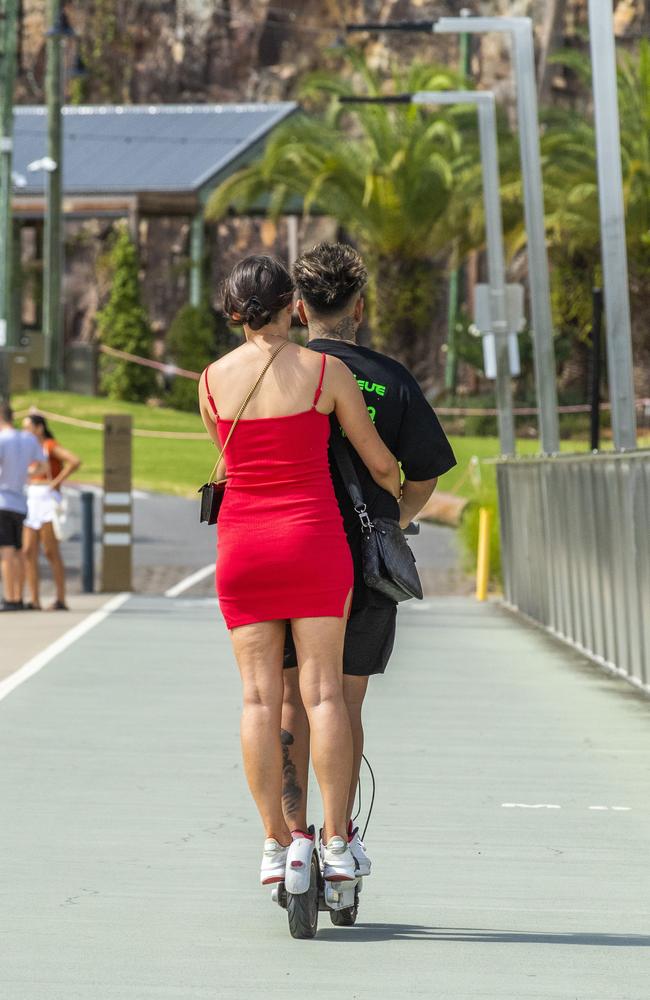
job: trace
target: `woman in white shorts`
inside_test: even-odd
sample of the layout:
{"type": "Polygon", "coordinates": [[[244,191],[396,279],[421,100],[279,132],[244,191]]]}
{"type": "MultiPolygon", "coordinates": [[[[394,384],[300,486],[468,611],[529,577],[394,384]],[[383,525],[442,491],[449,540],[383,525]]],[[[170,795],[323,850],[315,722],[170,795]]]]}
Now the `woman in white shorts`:
{"type": "Polygon", "coordinates": [[[60,485],[82,464],[78,457],[58,444],[43,417],[37,414],[30,414],[23,422],[23,427],[37,437],[47,456],[50,474],[31,476],[27,489],[27,514],[23,526],[23,555],[26,579],[31,599],[24,607],[33,610],[40,610],[38,557],[40,545],[51,566],[57,597],[48,610],[67,610],[65,591],[65,571],[55,530],[57,508],[61,502],[60,485]]]}

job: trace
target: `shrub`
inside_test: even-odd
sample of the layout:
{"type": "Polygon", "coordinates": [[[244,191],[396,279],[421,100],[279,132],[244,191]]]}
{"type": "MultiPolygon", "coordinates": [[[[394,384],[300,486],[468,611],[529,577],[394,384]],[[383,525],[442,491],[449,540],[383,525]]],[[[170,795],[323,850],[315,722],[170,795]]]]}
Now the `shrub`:
{"type": "MultiPolygon", "coordinates": [[[[137,251],[126,227],[121,227],[107,259],[112,274],[111,293],[105,306],[97,315],[99,335],[103,344],[147,359],[151,359],[152,333],[140,296],[137,251]]],[[[109,398],[133,402],[145,402],[154,390],[155,376],[152,369],[102,354],[100,358],[100,388],[109,398]]]]}
{"type": "MultiPolygon", "coordinates": [[[[218,351],[218,325],[214,314],[207,304],[200,306],[184,305],[177,313],[172,322],[166,340],[167,354],[172,363],[187,370],[200,372],[223,351],[218,351]]],[[[187,411],[195,411],[197,407],[197,388],[196,383],[182,376],[173,377],[167,400],[172,407],[187,411]]]]}
{"type": "Polygon", "coordinates": [[[495,491],[486,489],[466,506],[458,531],[464,554],[464,560],[466,568],[469,572],[475,572],[478,549],[479,518],[481,506],[491,510],[492,516],[490,539],[490,580],[497,583],[501,582],[501,563],[498,504],[495,491]]]}

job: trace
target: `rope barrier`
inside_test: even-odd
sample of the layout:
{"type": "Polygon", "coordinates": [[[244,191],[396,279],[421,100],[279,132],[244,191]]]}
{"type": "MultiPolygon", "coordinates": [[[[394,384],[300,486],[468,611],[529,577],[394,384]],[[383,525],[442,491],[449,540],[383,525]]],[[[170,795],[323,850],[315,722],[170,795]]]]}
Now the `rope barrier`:
{"type": "Polygon", "coordinates": [[[160,371],[168,375],[178,375],[196,381],[200,380],[200,374],[177,366],[139,357],[124,351],[113,348],[100,343],[99,348],[100,352],[109,356],[134,363],[160,371]]]}
{"type": "MultiPolygon", "coordinates": [[[[176,366],[146,359],[100,344],[99,349],[102,353],[135,363],[162,371],[166,374],[177,375],[197,381],[201,378],[199,373],[180,368],[176,366]]],[[[498,410],[494,408],[471,408],[435,406],[436,413],[442,416],[498,416],[498,410]]],[[[558,413],[562,414],[575,413],[589,413],[591,409],[591,404],[558,405],[558,413]]],[[[539,412],[537,407],[515,407],[512,412],[516,416],[535,416],[539,412]]],[[[650,408],[650,398],[640,398],[634,401],[637,409],[650,408]]],[[[611,402],[601,402],[600,409],[606,411],[611,410],[611,402]]]]}
{"type": "MultiPolygon", "coordinates": [[[[16,414],[17,417],[28,416],[31,412],[36,412],[50,420],[71,426],[98,431],[103,431],[104,425],[99,423],[66,416],[37,407],[16,414]]],[[[209,440],[206,432],[180,432],[133,429],[132,433],[134,437],[155,438],[174,440],[192,440],[208,442],[209,440]]]]}

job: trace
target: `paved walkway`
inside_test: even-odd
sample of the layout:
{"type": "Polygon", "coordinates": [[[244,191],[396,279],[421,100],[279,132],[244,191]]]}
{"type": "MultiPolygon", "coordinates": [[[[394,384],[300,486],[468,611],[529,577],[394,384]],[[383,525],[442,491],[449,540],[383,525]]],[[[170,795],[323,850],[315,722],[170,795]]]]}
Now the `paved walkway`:
{"type": "Polygon", "coordinates": [[[4,1000],[224,1000],[305,996],[366,1000],[434,997],[438,1000],[647,1000],[650,980],[650,725],[650,702],[493,606],[479,606],[467,598],[435,599],[402,609],[398,649],[385,678],[373,680],[368,712],[368,753],[378,777],[378,796],[368,840],[376,868],[363,893],[359,924],[355,929],[333,928],[324,914],[315,942],[292,941],[282,913],[256,884],[261,831],[242,776],[238,742],[239,683],[214,601],[133,597],[0,702],[0,854],[2,869],[0,994],[4,1000]]]}

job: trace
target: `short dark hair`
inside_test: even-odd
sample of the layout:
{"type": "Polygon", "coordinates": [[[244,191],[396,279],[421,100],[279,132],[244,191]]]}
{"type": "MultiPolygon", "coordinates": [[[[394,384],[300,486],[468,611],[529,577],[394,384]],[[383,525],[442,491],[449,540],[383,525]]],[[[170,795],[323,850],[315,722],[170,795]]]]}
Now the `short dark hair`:
{"type": "Polygon", "coordinates": [[[283,264],[275,258],[267,255],[254,255],[245,258],[236,264],[224,284],[223,306],[226,313],[233,318],[237,316],[253,330],[258,330],[269,323],[278,313],[292,301],[295,287],[290,274],[283,264]]]}
{"type": "Polygon", "coordinates": [[[5,423],[12,423],[14,415],[11,407],[8,403],[2,402],[0,405],[0,416],[5,423]]]}
{"type": "Polygon", "coordinates": [[[354,248],[346,244],[322,242],[298,258],[293,267],[293,277],[300,296],[316,313],[331,314],[341,311],[348,303],[354,294],[362,290],[367,283],[368,275],[362,258],[354,248]]]}

